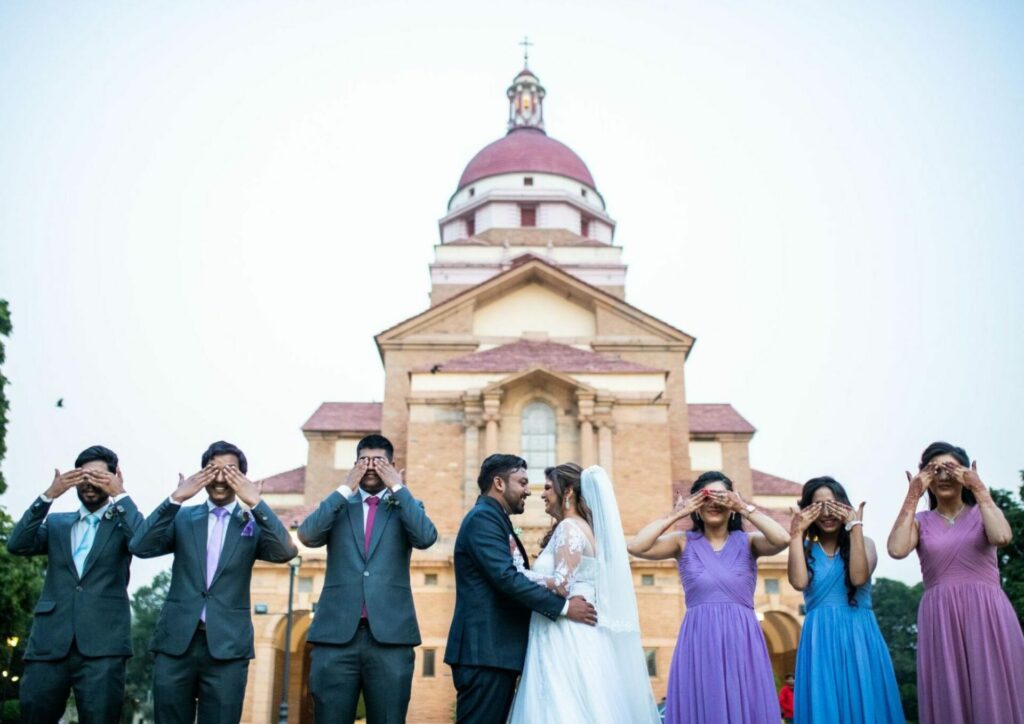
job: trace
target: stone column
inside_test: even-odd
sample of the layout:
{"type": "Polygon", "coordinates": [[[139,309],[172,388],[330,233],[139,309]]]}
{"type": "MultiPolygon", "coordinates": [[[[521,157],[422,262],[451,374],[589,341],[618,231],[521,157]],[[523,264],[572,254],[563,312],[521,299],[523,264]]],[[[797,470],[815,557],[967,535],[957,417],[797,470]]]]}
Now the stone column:
{"type": "Polygon", "coordinates": [[[596,400],[594,416],[597,429],[597,464],[601,465],[612,479],[614,479],[613,462],[613,438],[614,424],[612,416],[612,409],[614,405],[614,397],[607,394],[599,393],[596,400]]]}
{"type": "Polygon", "coordinates": [[[593,392],[580,390],[576,393],[578,408],[578,418],[580,429],[580,465],[585,468],[595,463],[595,447],[593,418],[595,401],[593,392]]]}
{"type": "Polygon", "coordinates": [[[481,461],[480,456],[480,429],[483,424],[482,413],[483,407],[481,397],[467,394],[463,396],[464,412],[463,422],[464,426],[465,461],[464,472],[464,509],[468,510],[473,504],[479,492],[477,484],[477,478],[481,461]]]}
{"type": "Polygon", "coordinates": [[[500,415],[500,403],[501,391],[489,392],[484,395],[483,408],[483,419],[486,424],[485,441],[485,456],[498,452],[498,438],[500,415]]]}

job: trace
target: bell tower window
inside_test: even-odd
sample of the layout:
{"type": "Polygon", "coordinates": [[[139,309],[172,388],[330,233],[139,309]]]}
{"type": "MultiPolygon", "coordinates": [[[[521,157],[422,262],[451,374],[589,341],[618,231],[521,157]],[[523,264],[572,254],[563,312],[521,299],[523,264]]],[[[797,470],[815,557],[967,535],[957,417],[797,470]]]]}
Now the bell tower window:
{"type": "Polygon", "coordinates": [[[533,177],[529,176],[523,178],[524,187],[525,186],[532,186],[534,185],[534,181],[533,177]]]}
{"type": "Polygon", "coordinates": [[[590,235],[590,220],[584,216],[581,220],[581,228],[580,235],[588,239],[590,235]]]}
{"type": "Polygon", "coordinates": [[[475,214],[471,214],[465,218],[466,228],[466,234],[467,238],[471,237],[475,235],[475,214]]]}
{"type": "Polygon", "coordinates": [[[536,221],[537,211],[535,206],[520,206],[520,227],[536,227],[536,221]]]}
{"type": "Polygon", "coordinates": [[[554,409],[546,403],[538,400],[530,403],[523,409],[521,421],[521,453],[528,463],[528,478],[531,483],[542,484],[544,480],[544,468],[556,465],[556,421],[554,409]]]}

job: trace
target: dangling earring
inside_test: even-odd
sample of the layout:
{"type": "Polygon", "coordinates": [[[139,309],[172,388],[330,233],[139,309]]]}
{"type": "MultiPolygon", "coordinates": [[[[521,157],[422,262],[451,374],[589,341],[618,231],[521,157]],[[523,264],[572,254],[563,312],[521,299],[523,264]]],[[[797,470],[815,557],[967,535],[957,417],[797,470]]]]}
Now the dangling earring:
{"type": "Polygon", "coordinates": [[[570,502],[568,498],[564,499],[564,508],[565,510],[569,510],[570,506],[570,502]]]}
{"type": "Polygon", "coordinates": [[[702,518],[699,512],[695,512],[694,515],[695,516],[697,520],[702,520],[702,518]]]}

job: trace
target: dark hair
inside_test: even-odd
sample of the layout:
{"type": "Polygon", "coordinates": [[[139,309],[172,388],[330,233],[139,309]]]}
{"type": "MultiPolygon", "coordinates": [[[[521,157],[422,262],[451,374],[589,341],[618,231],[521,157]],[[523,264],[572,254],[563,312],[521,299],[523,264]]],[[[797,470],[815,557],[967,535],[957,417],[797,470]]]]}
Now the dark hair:
{"type": "Polygon", "coordinates": [[[105,463],[107,468],[110,473],[116,473],[118,462],[118,456],[110,449],[100,445],[94,445],[82,451],[77,457],[74,464],[74,468],[79,468],[86,463],[94,461],[101,461],[105,463]]]}
{"type": "Polygon", "coordinates": [[[357,445],[356,453],[357,459],[361,450],[368,449],[381,449],[385,451],[387,458],[389,462],[393,461],[394,453],[394,449],[392,443],[386,438],[379,434],[371,434],[362,438],[357,445]]]}
{"type": "Polygon", "coordinates": [[[519,456],[508,454],[497,453],[489,456],[483,461],[478,479],[478,486],[482,494],[488,493],[492,486],[494,477],[499,476],[507,482],[509,476],[514,470],[527,469],[527,462],[519,456]]]}
{"type": "MultiPolygon", "coordinates": [[[[959,464],[966,468],[970,468],[970,459],[964,449],[945,442],[938,441],[931,444],[922,452],[918,470],[922,470],[935,458],[947,454],[953,456],[959,464]]],[[[976,505],[975,495],[964,485],[961,491],[961,500],[967,505],[976,505]]],[[[933,492],[929,489],[927,493],[930,509],[934,510],[937,506],[937,499],[933,492]]]]}
{"type": "MultiPolygon", "coordinates": [[[[708,471],[700,475],[692,485],[690,489],[691,495],[699,491],[710,484],[716,482],[722,482],[728,491],[734,491],[733,482],[720,471],[708,471]]],[[[729,532],[742,530],[742,519],[740,515],[735,512],[729,515],[727,529],[729,532]]],[[[704,528],[704,522],[697,512],[695,512],[690,515],[695,529],[703,534],[704,528]]]]}
{"type": "MultiPolygon", "coordinates": [[[[566,493],[571,490],[576,494],[577,508],[581,517],[592,527],[592,515],[588,505],[582,494],[581,481],[582,469],[578,464],[569,462],[553,467],[549,467],[544,470],[545,478],[551,481],[559,506],[563,506],[566,493]]],[[[545,548],[551,539],[559,522],[555,521],[540,543],[541,551],[545,548]]]]}
{"type": "Polygon", "coordinates": [[[202,455],[201,463],[201,467],[205,468],[213,457],[221,455],[232,454],[238,458],[240,472],[246,474],[248,466],[246,457],[240,448],[223,440],[212,443],[202,455]]]}
{"type": "MultiPolygon", "coordinates": [[[[803,487],[801,496],[798,503],[801,510],[812,504],[814,493],[819,489],[824,487],[830,490],[837,501],[847,505],[851,505],[849,498],[843,486],[833,478],[828,476],[823,476],[808,480],[803,487]]],[[[837,540],[839,553],[844,565],[844,578],[849,606],[857,606],[856,599],[856,587],[851,583],[849,566],[850,558],[850,533],[846,530],[845,525],[840,527],[837,540]]],[[[810,540],[818,539],[822,532],[815,522],[810,525],[804,535],[803,547],[808,574],[808,584],[812,581],[814,576],[812,552],[812,546],[808,544],[810,540]]]]}

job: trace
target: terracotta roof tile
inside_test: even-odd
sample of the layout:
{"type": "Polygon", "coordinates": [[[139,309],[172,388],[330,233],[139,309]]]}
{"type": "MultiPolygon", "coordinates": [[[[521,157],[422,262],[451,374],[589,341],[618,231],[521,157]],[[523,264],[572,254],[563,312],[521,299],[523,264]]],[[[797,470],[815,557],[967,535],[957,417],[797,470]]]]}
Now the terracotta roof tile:
{"type": "Polygon", "coordinates": [[[262,486],[260,490],[264,493],[274,494],[303,493],[305,486],[305,466],[303,466],[292,470],[276,474],[256,482],[262,486]]]}
{"type": "Polygon", "coordinates": [[[752,434],[757,430],[729,404],[715,404],[693,403],[688,405],[689,424],[691,433],[705,434],[714,433],[741,433],[752,434]]]}
{"type": "Polygon", "coordinates": [[[515,372],[524,370],[536,365],[541,365],[554,371],[583,373],[622,372],[658,372],[662,370],[621,359],[614,356],[581,349],[567,345],[544,341],[519,340],[505,345],[455,358],[438,365],[427,365],[413,370],[417,372],[515,372]]]}
{"type": "Polygon", "coordinates": [[[381,424],[382,404],[375,402],[324,402],[301,428],[305,432],[343,432],[372,433],[380,431],[381,424]]]}
{"type": "Polygon", "coordinates": [[[291,529],[297,528],[302,522],[317,506],[315,505],[305,505],[301,506],[285,508],[275,507],[272,508],[286,528],[291,529]]]}
{"type": "Polygon", "coordinates": [[[761,495],[788,495],[799,497],[802,490],[802,485],[798,483],[754,469],[751,469],[754,494],[761,495]]]}

